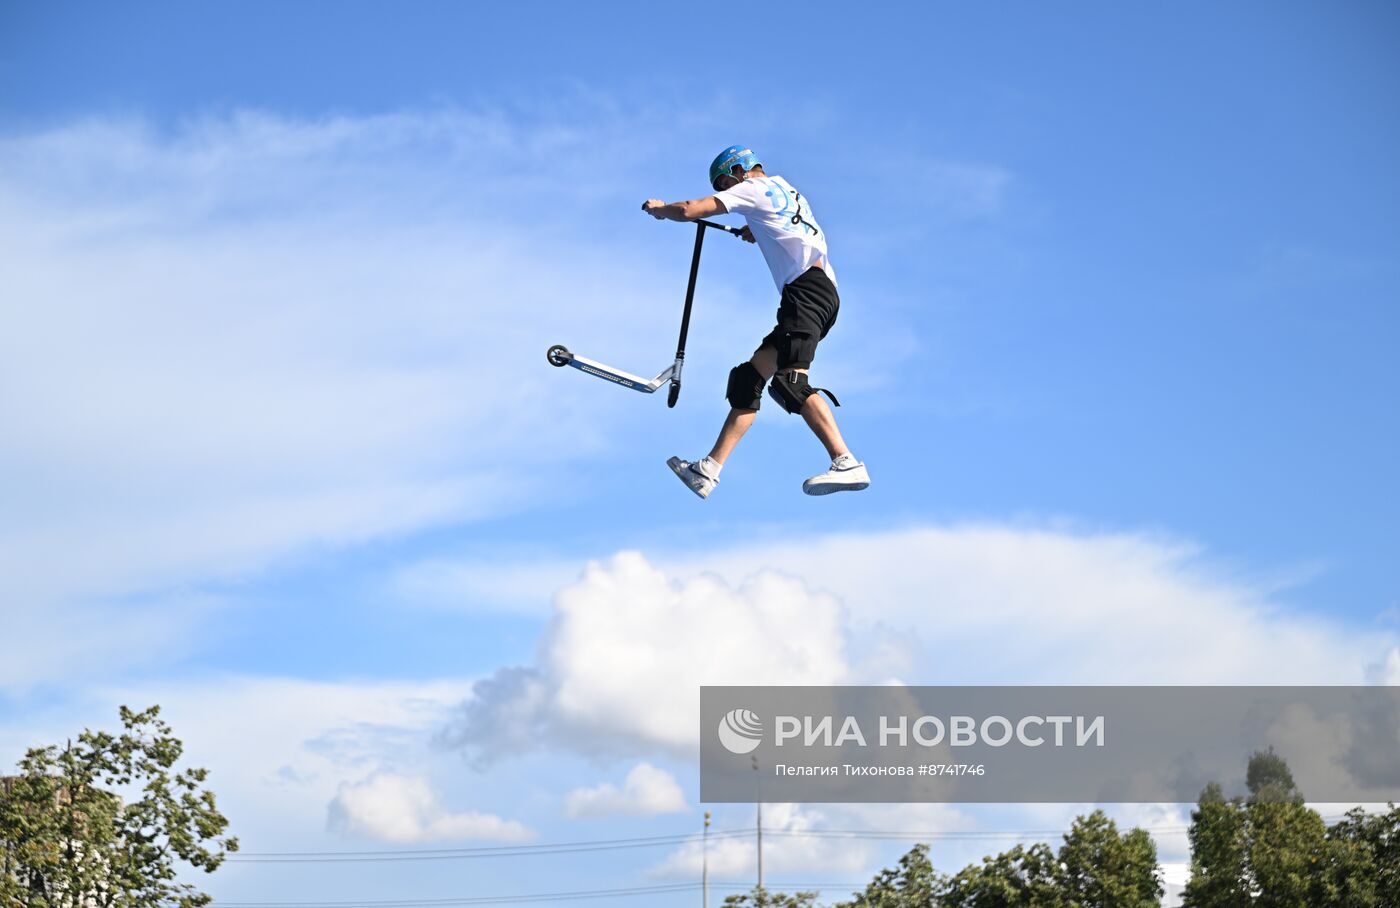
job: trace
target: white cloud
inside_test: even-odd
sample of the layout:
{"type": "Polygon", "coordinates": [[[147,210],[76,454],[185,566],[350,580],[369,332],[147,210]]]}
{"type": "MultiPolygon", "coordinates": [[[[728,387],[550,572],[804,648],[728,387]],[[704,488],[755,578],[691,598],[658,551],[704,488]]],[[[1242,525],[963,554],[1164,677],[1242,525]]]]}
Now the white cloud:
{"type": "Polygon", "coordinates": [[[689,757],[697,741],[698,689],[703,684],[836,684],[849,677],[841,609],[832,597],[812,593],[798,580],[771,572],[757,573],[735,586],[702,574],[681,582],[648,562],[640,553],[624,552],[604,563],[591,563],[578,581],[558,592],[555,617],[544,637],[538,665],[502,671],[476,688],[476,696],[465,705],[465,718],[449,738],[488,762],[518,748],[551,741],[595,753],[647,753],[657,748],[689,757]]]}
{"type": "Polygon", "coordinates": [[[574,818],[591,818],[615,815],[646,816],[687,811],[686,798],[673,774],[642,761],[629,771],[621,787],[608,783],[589,788],[576,789],[568,794],[565,801],[565,813],[574,818]]]}
{"type": "MultiPolygon", "coordinates": [[[[307,830],[306,817],[321,817],[343,782],[382,774],[444,782],[451,776],[428,745],[435,730],[450,725],[449,740],[487,757],[514,757],[538,747],[646,761],[661,753],[691,758],[697,729],[697,687],[702,683],[879,683],[893,676],[911,683],[966,683],[1005,680],[1021,683],[1358,683],[1377,652],[1395,653],[1389,631],[1345,626],[1281,609],[1274,593],[1208,568],[1190,546],[1133,535],[1109,536],[1037,529],[977,526],[822,536],[662,562],[629,552],[591,566],[556,595],[554,620],[541,638],[538,659],[482,680],[432,684],[327,684],[271,679],[184,685],[177,690],[114,692],[111,702],[162,702],[196,762],[209,764],[230,809],[255,818],[249,840],[305,842],[323,829],[307,830]],[[802,580],[772,570],[775,564],[802,565],[802,580]]],[[[968,828],[968,816],[932,804],[925,819],[865,816],[835,805],[802,816],[816,828],[968,828]]],[[[441,815],[511,816],[510,808],[474,792],[475,774],[445,790],[447,803],[473,809],[421,808],[413,829],[425,836],[441,815]]],[[[1067,828],[1075,805],[1008,807],[999,828],[1067,828]]],[[[1147,805],[1113,812],[1123,825],[1185,826],[1182,807],[1147,805]]],[[[744,869],[752,845],[715,843],[718,865],[744,869]]],[[[829,853],[811,849],[786,852],[786,866],[819,870],[829,853]]],[[[940,843],[940,866],[973,859],[987,848],[940,843]]],[[[1182,833],[1157,836],[1164,862],[1185,856],[1182,833]]],[[[657,866],[669,874],[694,863],[693,849],[683,849],[657,866]]],[[[552,792],[535,791],[537,805],[555,805],[578,781],[571,779],[552,792]]],[[[509,778],[514,759],[491,770],[493,779],[509,778]]],[[[529,565],[501,563],[512,577],[529,565]]]]}
{"type": "MultiPolygon", "coordinates": [[[[680,579],[708,572],[732,581],[774,564],[800,565],[803,582],[840,599],[856,637],[884,628],[905,641],[906,683],[1273,684],[1363,683],[1364,666],[1392,637],[1369,628],[1354,628],[1284,607],[1259,583],[1229,575],[1207,563],[1195,546],[1129,532],[1114,534],[1000,525],[911,528],[881,533],[826,535],[667,563],[680,579]]],[[[866,661],[857,666],[865,677],[880,678],[883,664],[866,661]]]]}
{"type": "Polygon", "coordinates": [[[378,771],[360,782],[341,784],[328,808],[327,825],[330,830],[346,835],[402,844],[478,839],[519,843],[534,837],[534,833],[521,823],[474,811],[455,813],[444,810],[439,797],[425,778],[378,771]]]}
{"type": "MultiPolygon", "coordinates": [[[[634,552],[590,565],[583,577],[556,595],[554,616],[534,664],[505,669],[478,685],[448,739],[487,761],[515,748],[547,744],[586,753],[643,756],[658,748],[685,755],[696,742],[700,684],[946,683],[1111,684],[1361,684],[1368,658],[1388,642],[1388,635],[1284,610],[1251,585],[1210,571],[1189,546],[1131,534],[1106,535],[988,525],[810,537],[657,564],[634,552]],[[799,566],[801,579],[775,571],[771,565],[799,566]]],[[[513,576],[521,565],[504,565],[513,576]]]]}

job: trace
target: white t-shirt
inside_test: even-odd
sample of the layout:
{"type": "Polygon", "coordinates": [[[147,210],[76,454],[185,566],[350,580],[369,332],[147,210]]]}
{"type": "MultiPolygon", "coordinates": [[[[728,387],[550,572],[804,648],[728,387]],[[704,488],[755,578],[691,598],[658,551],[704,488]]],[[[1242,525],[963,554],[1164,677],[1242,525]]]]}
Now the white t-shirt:
{"type": "Polygon", "coordinates": [[[714,194],[728,212],[743,215],[763,254],[779,290],[813,266],[821,266],[834,285],[837,280],[828,258],[825,234],[813,216],[808,201],[780,176],[756,176],[745,180],[727,190],[714,194]]]}

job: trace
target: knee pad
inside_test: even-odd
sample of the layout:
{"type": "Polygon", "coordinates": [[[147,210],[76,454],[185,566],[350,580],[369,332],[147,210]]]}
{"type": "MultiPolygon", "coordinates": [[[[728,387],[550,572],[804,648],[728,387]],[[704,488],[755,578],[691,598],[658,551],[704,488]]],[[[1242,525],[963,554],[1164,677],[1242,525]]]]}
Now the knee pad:
{"type": "Polygon", "coordinates": [[[829,390],[810,386],[806,373],[794,371],[776,373],[769,385],[769,395],[790,414],[798,414],[809,397],[819,392],[826,394],[835,406],[840,406],[839,402],[829,390]]]}
{"type": "Polygon", "coordinates": [[[764,379],[752,362],[745,362],[730,370],[726,394],[726,398],[732,408],[758,410],[761,402],[764,379]]]}

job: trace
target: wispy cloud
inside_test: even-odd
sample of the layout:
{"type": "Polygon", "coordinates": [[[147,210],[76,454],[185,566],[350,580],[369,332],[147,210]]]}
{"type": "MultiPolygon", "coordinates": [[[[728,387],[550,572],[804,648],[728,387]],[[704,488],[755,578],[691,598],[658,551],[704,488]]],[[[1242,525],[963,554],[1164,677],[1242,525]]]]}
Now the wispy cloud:
{"type": "MultiPolygon", "coordinates": [[[[621,394],[575,406],[591,390],[543,367],[542,350],[573,325],[581,336],[609,335],[619,357],[636,351],[635,333],[617,330],[630,311],[645,326],[655,307],[638,295],[650,276],[644,259],[600,264],[592,236],[543,236],[535,205],[587,205],[592,142],[566,123],[449,111],[304,121],[251,112],[198,120],[164,131],[138,120],[93,120],[0,140],[0,322],[0,421],[6,426],[0,468],[6,477],[0,520],[0,574],[20,624],[116,626],[131,596],[246,576],[309,550],[338,547],[518,508],[533,500],[540,466],[585,456],[607,445],[605,427],[623,412],[621,394]],[[537,444],[548,432],[569,436],[569,446],[537,444]]],[[[62,676],[72,649],[39,632],[35,658],[0,675],[11,690],[62,676]]],[[[126,663],[182,637],[174,620],[165,634],[127,640],[126,663]]]]}

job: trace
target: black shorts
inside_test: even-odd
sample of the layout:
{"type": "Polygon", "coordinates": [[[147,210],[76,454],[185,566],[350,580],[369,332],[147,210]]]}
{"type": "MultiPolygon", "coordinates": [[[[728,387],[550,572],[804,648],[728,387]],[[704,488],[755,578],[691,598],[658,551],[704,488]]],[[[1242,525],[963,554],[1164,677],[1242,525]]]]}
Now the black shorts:
{"type": "Polygon", "coordinates": [[[777,350],[777,366],[779,370],[809,368],[814,357],[818,342],[824,338],[836,321],[839,309],[839,298],[836,287],[821,267],[811,267],[784,287],[776,317],[778,325],[760,342],[760,347],[771,346],[777,350]]]}

